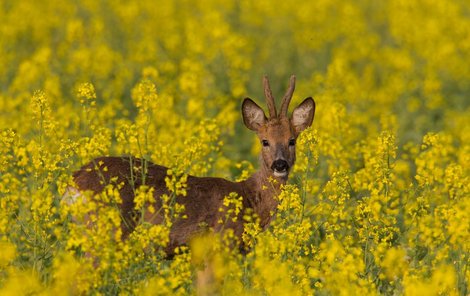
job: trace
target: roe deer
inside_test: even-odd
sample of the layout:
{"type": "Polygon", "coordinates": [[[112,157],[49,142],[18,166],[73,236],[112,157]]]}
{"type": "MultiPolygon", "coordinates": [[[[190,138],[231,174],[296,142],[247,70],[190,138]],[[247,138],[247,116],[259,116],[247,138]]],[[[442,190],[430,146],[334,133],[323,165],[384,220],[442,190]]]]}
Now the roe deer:
{"type": "MultiPolygon", "coordinates": [[[[217,223],[223,214],[219,212],[225,196],[233,192],[243,197],[243,208],[250,208],[259,218],[261,228],[265,229],[269,224],[277,205],[276,195],[280,192],[280,186],[286,183],[289,172],[295,161],[295,149],[296,139],[300,132],[312,124],[315,108],[314,100],[310,97],[305,99],[301,104],[294,109],[290,119],[287,114],[289,105],[295,88],[295,76],[291,76],[289,86],[282,101],[281,110],[277,114],[275,103],[267,77],[264,77],[264,90],[270,117],[266,117],[264,112],[255,102],[248,98],[243,101],[242,110],[243,121],[247,128],[256,132],[262,146],[260,169],[246,180],[239,182],[233,182],[220,178],[187,176],[187,196],[176,196],[177,203],[184,205],[187,218],[178,218],[173,224],[170,231],[170,242],[165,251],[170,257],[174,252],[175,247],[189,243],[190,238],[198,232],[201,224],[207,225],[217,231],[222,227],[217,223]],[[270,177],[278,181],[273,184],[269,181],[270,177]]],[[[112,178],[122,185],[119,190],[123,203],[119,205],[123,221],[121,226],[124,239],[132,231],[136,224],[133,220],[134,204],[134,190],[144,183],[154,188],[155,208],[161,207],[160,196],[168,192],[165,181],[167,174],[168,168],[150,162],[146,163],[147,168],[144,182],[141,175],[133,173],[134,167],[141,167],[144,162],[141,158],[127,157],[100,157],[85,165],[73,175],[76,186],[68,189],[75,196],[68,196],[74,199],[80,195],[80,191],[90,191],[94,194],[100,193],[112,178]]],[[[243,210],[236,222],[229,221],[224,227],[233,229],[236,236],[240,237],[243,232],[243,210]]],[[[143,221],[154,224],[162,223],[163,216],[148,214],[143,217],[143,221]]]]}

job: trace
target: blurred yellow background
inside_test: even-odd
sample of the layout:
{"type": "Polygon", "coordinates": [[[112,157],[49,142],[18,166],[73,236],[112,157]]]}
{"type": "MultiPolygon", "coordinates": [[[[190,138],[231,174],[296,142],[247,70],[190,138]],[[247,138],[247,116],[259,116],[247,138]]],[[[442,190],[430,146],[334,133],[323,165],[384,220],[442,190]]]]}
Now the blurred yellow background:
{"type": "Polygon", "coordinates": [[[207,238],[196,243],[216,249],[214,289],[225,294],[295,295],[330,294],[406,294],[410,295],[469,294],[469,266],[470,74],[470,3],[466,0],[398,0],[238,1],[182,0],[164,1],[84,0],[17,1],[3,0],[0,6],[0,247],[0,291],[14,295],[29,293],[176,294],[195,293],[191,252],[184,250],[171,262],[143,251],[144,237],[151,237],[152,228],[135,239],[140,245],[96,237],[97,246],[110,246],[95,250],[102,263],[98,269],[80,254],[94,243],[93,235],[71,230],[59,201],[76,168],[100,155],[135,155],[195,175],[243,179],[256,168],[259,145],[254,134],[242,125],[240,106],[243,98],[249,96],[264,106],[262,76],[268,74],[275,98],[281,99],[292,73],[298,77],[292,106],[311,95],[317,103],[314,125],[299,138],[295,172],[281,197],[276,222],[266,232],[255,236],[257,229],[246,229],[254,249],[246,258],[223,247],[233,238],[207,238]]]}

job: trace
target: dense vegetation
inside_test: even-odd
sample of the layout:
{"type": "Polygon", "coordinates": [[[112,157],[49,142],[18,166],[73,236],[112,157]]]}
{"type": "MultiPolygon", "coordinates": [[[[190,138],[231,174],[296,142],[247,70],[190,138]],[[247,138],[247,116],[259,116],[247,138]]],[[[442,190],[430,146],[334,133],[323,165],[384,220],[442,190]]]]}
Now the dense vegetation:
{"type": "MultiPolygon", "coordinates": [[[[206,291],[237,295],[388,294],[424,295],[469,295],[470,272],[470,3],[466,0],[375,1],[371,0],[297,1],[214,1],[208,0],[140,1],[72,0],[22,1],[2,0],[0,8],[0,294],[187,294],[206,291]],[[253,248],[245,257],[229,247],[234,239],[230,232],[197,238],[189,248],[181,248],[172,260],[166,260],[161,250],[167,241],[171,220],[183,210],[169,200],[165,201],[168,218],[164,225],[150,226],[143,223],[127,241],[121,242],[113,230],[120,220],[116,207],[100,208],[96,228],[86,230],[83,224],[71,222],[71,214],[78,217],[93,208],[94,204],[67,206],[60,199],[72,179],[72,172],[98,155],[135,155],[172,168],[173,176],[167,183],[175,192],[184,189],[184,174],[243,179],[256,169],[260,146],[253,133],[242,126],[240,105],[246,95],[263,105],[262,76],[268,73],[275,97],[282,97],[290,74],[296,74],[298,82],[292,105],[311,95],[318,104],[313,127],[303,133],[297,144],[297,164],[281,196],[276,218],[267,231],[260,233],[256,222],[248,224],[243,240],[253,248]],[[205,263],[214,274],[206,286],[196,288],[196,273],[205,263]]],[[[120,203],[115,188],[110,187],[100,198],[120,203]]],[[[139,192],[139,205],[153,198],[145,188],[139,192]]],[[[236,196],[229,196],[226,203],[235,211],[240,204],[236,196]]]]}

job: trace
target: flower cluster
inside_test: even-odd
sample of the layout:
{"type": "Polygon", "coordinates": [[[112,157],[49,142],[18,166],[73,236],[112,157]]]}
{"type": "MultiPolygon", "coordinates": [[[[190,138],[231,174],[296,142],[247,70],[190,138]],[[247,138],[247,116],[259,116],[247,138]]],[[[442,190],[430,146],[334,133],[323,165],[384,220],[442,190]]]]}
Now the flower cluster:
{"type": "Polygon", "coordinates": [[[305,1],[294,4],[284,1],[189,0],[185,1],[117,1],[23,0],[0,4],[0,267],[0,294],[74,294],[185,295],[190,294],[279,295],[377,294],[394,295],[468,295],[470,291],[470,120],[469,113],[470,73],[470,2],[461,0],[305,1]],[[290,107],[313,95],[317,106],[313,126],[305,130],[296,141],[297,161],[289,177],[289,185],[282,186],[270,226],[263,230],[252,211],[243,207],[247,200],[233,192],[220,201],[219,222],[212,229],[204,225],[188,245],[177,248],[170,259],[166,253],[175,219],[186,219],[185,207],[177,202],[187,197],[189,176],[214,176],[239,181],[247,179],[256,169],[260,146],[252,132],[243,127],[239,107],[244,95],[261,101],[263,73],[269,75],[275,98],[284,92],[286,77],[296,73],[298,86],[290,107]],[[119,192],[124,184],[114,177],[101,193],[79,192],[73,188],[73,172],[99,155],[134,156],[143,160],[130,166],[130,171],[144,185],[131,188],[136,200],[127,214],[118,210],[124,201],[119,192]],[[163,196],[147,180],[149,161],[168,167],[163,196]],[[235,233],[232,226],[241,221],[245,225],[235,233]]]}

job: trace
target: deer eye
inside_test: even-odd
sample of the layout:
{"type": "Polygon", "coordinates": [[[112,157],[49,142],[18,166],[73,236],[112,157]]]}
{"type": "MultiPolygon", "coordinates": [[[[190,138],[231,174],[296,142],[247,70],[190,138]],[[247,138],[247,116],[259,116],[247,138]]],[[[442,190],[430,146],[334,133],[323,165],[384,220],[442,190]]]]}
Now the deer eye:
{"type": "Polygon", "coordinates": [[[290,139],[289,142],[289,146],[295,146],[296,142],[296,140],[294,139],[290,139]]]}
{"type": "Polygon", "coordinates": [[[262,140],[262,146],[264,147],[268,147],[269,146],[269,142],[266,140],[262,140]]]}

